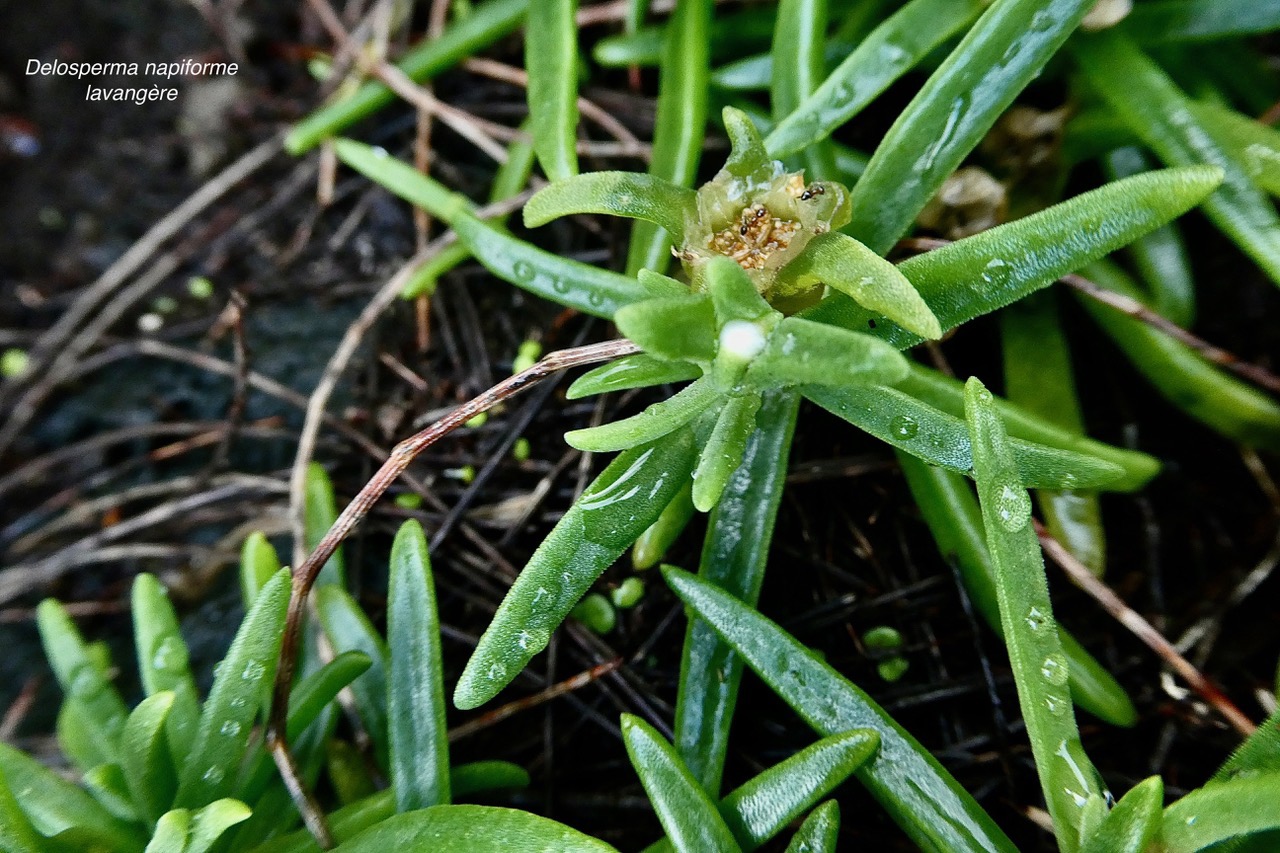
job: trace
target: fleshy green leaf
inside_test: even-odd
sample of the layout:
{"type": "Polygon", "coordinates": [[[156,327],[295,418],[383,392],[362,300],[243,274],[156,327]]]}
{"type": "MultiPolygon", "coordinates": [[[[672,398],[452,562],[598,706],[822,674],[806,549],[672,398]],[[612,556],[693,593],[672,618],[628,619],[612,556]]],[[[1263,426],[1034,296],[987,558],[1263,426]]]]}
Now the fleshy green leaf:
{"type": "Polygon", "coordinates": [[[368,655],[360,651],[346,650],[337,655],[297,684],[290,695],[287,722],[287,732],[290,740],[302,735],[306,728],[318,719],[325,708],[336,699],[339,693],[368,670],[372,662],[368,655]]]}
{"type": "Polygon", "coordinates": [[[657,385],[679,383],[698,378],[703,372],[691,363],[662,360],[644,353],[640,353],[615,360],[588,371],[572,383],[566,392],[566,398],[572,400],[603,393],[657,385]]]}
{"type": "Polygon", "coordinates": [[[1280,773],[1280,710],[1272,713],[1265,722],[1236,749],[1228,760],[1216,772],[1208,784],[1214,784],[1236,778],[1267,773],[1280,773]]]}
{"type": "MultiPolygon", "coordinates": [[[[902,262],[899,267],[931,309],[944,331],[1011,303],[1168,222],[1204,200],[1222,182],[1221,169],[1199,166],[1151,172],[1114,182],[1031,215],[902,262]]],[[[829,298],[804,316],[880,337],[902,349],[920,342],[920,337],[843,297],[829,298]]]]}
{"type": "Polygon", "coordinates": [[[577,174],[578,165],[576,149],[578,116],[577,98],[578,56],[577,51],[576,0],[540,0],[528,6],[525,43],[525,66],[528,73],[527,97],[535,150],[544,172],[554,182],[577,174]]]}
{"type": "Polygon", "coordinates": [[[892,817],[923,849],[966,852],[1015,851],[1013,845],[982,809],[945,770],[937,760],[866,695],[805,647],[763,616],[712,585],[669,566],[663,571],[671,588],[697,615],[708,622],[765,682],[820,734],[829,735],[860,728],[874,729],[881,738],[880,752],[857,772],[859,778],[892,817]]]}
{"type": "Polygon", "coordinates": [[[655,357],[675,361],[687,361],[703,364],[709,363],[715,354],[715,315],[713,305],[708,295],[698,294],[651,299],[631,305],[620,310],[614,319],[621,333],[655,357]]]}
{"type": "Polygon", "coordinates": [[[391,786],[396,792],[397,809],[401,812],[450,803],[448,737],[437,610],[426,537],[420,524],[413,519],[402,524],[392,547],[388,607],[388,647],[390,651],[387,706],[390,731],[391,786]]]}
{"type": "Polygon", "coordinates": [[[891,320],[906,330],[927,339],[939,338],[942,332],[938,319],[902,271],[847,235],[833,232],[814,237],[803,252],[781,270],[779,289],[783,292],[801,292],[821,282],[849,297],[866,309],[891,320]]]}
{"type": "Polygon", "coordinates": [[[247,537],[241,551],[240,571],[239,576],[241,584],[242,602],[246,610],[252,606],[252,602],[265,584],[281,567],[278,555],[262,532],[254,532],[247,537]]]}
{"type": "Polygon", "coordinates": [[[146,848],[145,853],[183,853],[190,837],[191,829],[191,812],[187,809],[175,809],[164,814],[157,824],[155,832],[146,848]]]}
{"type": "MultiPolygon", "coordinates": [[[[334,723],[334,718],[327,712],[340,691],[348,686],[370,667],[371,659],[360,651],[344,651],[299,681],[291,691],[286,721],[286,741],[294,745],[296,752],[299,741],[307,747],[312,743],[323,743],[334,723]],[[319,719],[323,720],[318,730],[307,731],[319,719]]],[[[264,752],[256,752],[246,781],[236,792],[241,799],[257,803],[276,771],[269,755],[264,752]]],[[[309,766],[314,766],[316,757],[308,752],[309,766]]]]}
{"type": "Polygon", "coordinates": [[[46,845],[20,807],[3,775],[0,775],[0,848],[8,853],[42,853],[46,845]]]}
{"type": "MultiPolygon", "coordinates": [[[[828,21],[828,0],[781,0],[771,49],[772,69],[770,84],[770,99],[773,117],[779,121],[797,109],[804,99],[813,94],[820,84],[824,71],[824,46],[828,21]]],[[[829,134],[823,134],[806,145],[799,156],[810,179],[829,180],[836,177],[835,159],[829,134]]]]}
{"type": "MultiPolygon", "coordinates": [[[[307,467],[305,485],[304,508],[305,534],[304,538],[306,551],[312,552],[337,520],[336,499],[332,483],[323,466],[312,461],[307,467]]],[[[343,550],[340,546],[325,563],[316,581],[317,586],[333,585],[345,586],[346,578],[343,550]]]]}
{"type": "MultiPolygon", "coordinates": [[[[851,196],[852,218],[848,231],[877,253],[885,253],[907,231],[922,208],[1015,99],[1018,93],[1036,76],[1092,6],[1095,0],[999,0],[991,4],[886,133],[851,196]]],[[[1061,239],[1061,232],[1053,232],[1053,240],[1061,239]]]]}
{"type": "Polygon", "coordinates": [[[722,118],[730,143],[730,153],[723,169],[732,175],[743,177],[748,176],[767,164],[770,159],[765,149],[756,126],[744,111],[731,107],[725,107],[722,113],[722,118]]]}
{"type": "Polygon", "coordinates": [[[1164,811],[1163,840],[1168,853],[1190,853],[1202,850],[1224,840],[1253,833],[1280,828],[1280,772],[1239,778],[1191,791],[1164,811]]]}
{"type": "Polygon", "coordinates": [[[649,174],[615,171],[603,171],[583,174],[548,185],[529,199],[523,210],[524,223],[529,227],[536,227],[566,215],[586,213],[600,213],[645,220],[667,230],[678,244],[682,240],[686,219],[696,215],[696,194],[693,190],[649,174]]]}
{"type": "Polygon", "coordinates": [[[1081,849],[1082,853],[1144,853],[1152,848],[1158,841],[1161,830],[1163,806],[1163,783],[1159,776],[1153,776],[1140,783],[1128,792],[1103,819],[1100,827],[1092,836],[1085,838],[1081,849]]]}
{"type": "Polygon", "coordinates": [[[602,452],[622,450],[657,440],[689,423],[721,396],[721,392],[709,378],[703,377],[669,398],[651,405],[642,412],[631,417],[594,427],[570,431],[565,434],[565,440],[571,446],[583,451],[602,452]]]}
{"type": "MultiPolygon", "coordinates": [[[[709,519],[699,567],[700,576],[753,607],[758,599],[787,471],[787,462],[800,399],[795,392],[767,392],[757,417],[758,428],[748,442],[743,463],[730,479],[709,519]],[[740,535],[745,530],[753,531],[751,536],[740,535]]],[[[719,792],[731,726],[744,663],[706,622],[690,616],[684,642],[674,726],[676,750],[705,790],[719,792]]]]}
{"type": "Polygon", "coordinates": [[[88,771],[83,778],[84,785],[90,792],[111,814],[125,821],[134,822],[139,819],[139,814],[131,797],[129,787],[119,764],[103,764],[88,771]]]}
{"type": "Polygon", "coordinates": [[[709,259],[703,269],[705,281],[714,307],[717,322],[720,326],[732,319],[754,321],[771,314],[772,308],[758,292],[744,269],[731,259],[722,256],[709,259]]]}
{"type": "Polygon", "coordinates": [[[974,20],[985,5],[981,0],[914,0],[887,18],[862,41],[819,86],[778,123],[766,139],[766,147],[773,156],[779,157],[799,151],[815,141],[828,137],[832,131],[852,118],[896,80],[928,54],[974,20]]]}
{"type": "Polygon", "coordinates": [[[1121,26],[1126,34],[1144,42],[1195,41],[1266,32],[1280,28],[1280,6],[1266,0],[1158,0],[1137,4],[1121,26]]]}
{"type": "Polygon", "coordinates": [[[291,585],[289,571],[282,568],[264,587],[236,634],[226,656],[221,663],[200,717],[194,741],[179,774],[179,787],[175,803],[183,807],[199,807],[225,797],[232,791],[254,720],[263,704],[266,686],[272,682],[277,664],[291,585]]]}
{"type": "Polygon", "coordinates": [[[834,801],[828,801],[814,810],[801,826],[786,849],[785,853],[835,853],[840,821],[838,804],[834,801]]]}
{"type": "Polygon", "coordinates": [[[478,793],[502,789],[527,788],[532,780],[525,769],[513,763],[504,761],[489,760],[469,763],[452,767],[450,774],[450,784],[452,797],[456,800],[478,793]]]}
{"type": "Polygon", "coordinates": [[[598,317],[611,318],[622,307],[654,296],[673,295],[685,292],[683,287],[652,289],[653,279],[644,282],[552,254],[501,232],[466,212],[458,214],[453,226],[478,260],[493,274],[536,295],[598,317]]]}
{"type": "Polygon", "coordinates": [[[396,815],[382,821],[336,848],[341,853],[385,853],[389,851],[412,851],[447,850],[451,853],[491,853],[508,850],[524,853],[616,853],[615,848],[557,822],[521,810],[473,805],[448,805],[429,808],[396,815]]]}
{"type": "Polygon", "coordinates": [[[838,386],[878,384],[894,384],[907,377],[910,369],[908,361],[892,346],[868,335],[795,317],[788,317],[779,322],[772,332],[765,347],[748,368],[747,378],[756,387],[779,387],[809,384],[838,386]]]}
{"type": "Polygon", "coordinates": [[[316,590],[317,614],[331,645],[338,651],[356,650],[367,655],[371,662],[370,668],[350,685],[361,720],[372,743],[377,764],[384,769],[388,767],[387,687],[388,653],[386,644],[370,622],[357,602],[344,590],[338,587],[328,586],[316,590]]]}
{"type": "Polygon", "coordinates": [[[684,287],[656,287],[652,279],[643,282],[546,252],[507,234],[471,214],[469,202],[413,168],[380,150],[348,139],[334,142],[335,150],[342,161],[402,198],[427,210],[453,227],[478,260],[496,276],[537,295],[596,316],[611,317],[619,307],[647,298],[684,292],[684,287]]]}
{"type": "Polygon", "coordinates": [[[144,842],[136,826],[120,821],[81,788],[65,780],[24,753],[4,743],[0,743],[0,776],[18,798],[19,806],[39,835],[50,837],[78,828],[90,839],[110,850],[138,850],[144,842]]]}
{"type": "Polygon", "coordinates": [[[755,418],[761,404],[761,394],[749,392],[729,397],[716,417],[715,426],[702,450],[694,474],[692,501],[700,512],[708,512],[718,501],[730,477],[742,462],[747,442],[755,428],[755,418]]]}
{"type": "Polygon", "coordinates": [[[100,736],[100,730],[96,724],[90,720],[82,704],[76,701],[66,700],[59,709],[56,724],[56,733],[59,747],[63,753],[82,773],[94,767],[111,761],[113,756],[106,750],[114,748],[100,736]]]}
{"type": "MultiPolygon", "coordinates": [[[[1122,349],[1134,365],[1163,396],[1188,414],[1235,441],[1272,450],[1280,450],[1280,404],[1272,398],[1208,362],[1185,345],[1144,323],[1092,299],[1081,299],[1085,308],[1122,349]]],[[[1142,293],[1115,265],[1099,262],[1086,269],[1086,275],[1098,285],[1141,301],[1145,298],[1142,293]]]]}
{"type": "Polygon", "coordinates": [[[657,565],[687,526],[696,511],[692,501],[692,482],[688,482],[664,509],[656,521],[638,537],[632,548],[632,564],[638,570],[645,570],[657,565]]]}
{"type": "Polygon", "coordinates": [[[1089,82],[1142,141],[1170,166],[1207,163],[1222,170],[1224,177],[1220,189],[1204,201],[1205,213],[1276,282],[1280,284],[1280,219],[1268,197],[1252,183],[1246,168],[1218,138],[1216,127],[1202,123],[1192,109],[1192,103],[1163,71],[1118,32],[1101,32],[1075,42],[1076,57],[1089,82]]]}
{"type": "Polygon", "coordinates": [[[622,718],[622,733],[629,757],[674,848],[679,853],[702,853],[708,851],[735,853],[741,849],[714,803],[680,760],[672,746],[648,724],[634,715],[624,714],[622,718]]]}
{"type": "Polygon", "coordinates": [[[549,642],[552,632],[602,572],[652,523],[684,484],[692,468],[696,452],[691,431],[683,428],[655,443],[621,453],[584,492],[537,549],[503,601],[460,678],[453,698],[457,707],[473,709],[496,695],[549,642]]]}
{"type": "Polygon", "coordinates": [[[131,595],[135,643],[143,688],[149,696],[163,691],[172,692],[174,699],[167,716],[166,728],[170,755],[177,759],[188,754],[195,735],[199,714],[199,702],[193,677],[190,671],[187,645],[181,635],[177,618],[165,588],[153,575],[143,573],[135,579],[131,595]]]}
{"type": "Polygon", "coordinates": [[[1054,620],[1039,542],[1031,523],[1031,502],[1015,466],[1011,443],[995,409],[992,394],[974,377],[966,384],[966,413],[972,444],[974,468],[987,542],[990,549],[1003,631],[1029,740],[1059,846],[1068,853],[1079,849],[1081,810],[1091,796],[1101,796],[1097,773],[1084,753],[1067,690],[1070,672],[1054,620]]]}
{"type": "Polygon", "coordinates": [[[1209,102],[1192,102],[1190,108],[1203,124],[1213,128],[1223,143],[1231,149],[1237,161],[1243,165],[1250,178],[1259,186],[1274,196],[1280,194],[1280,131],[1228,108],[1209,102]]]}
{"type": "Polygon", "coordinates": [[[227,829],[246,820],[252,812],[243,802],[232,799],[220,799],[195,812],[191,821],[190,837],[182,853],[207,853],[221,838],[227,829]]]}
{"type": "Polygon", "coordinates": [[[90,649],[61,605],[51,599],[45,599],[37,607],[37,623],[45,654],[69,702],[77,705],[81,718],[95,730],[108,760],[113,763],[118,761],[120,736],[127,716],[127,709],[117,690],[91,656],[90,649]]]}
{"type": "MultiPolygon", "coordinates": [[[[669,22],[663,42],[661,67],[659,75],[657,111],[649,173],[681,186],[690,186],[695,178],[705,139],[708,104],[709,42],[708,30],[712,16],[712,0],[687,0],[677,4],[669,22]]],[[[628,274],[634,274],[645,267],[662,273],[670,263],[671,237],[656,225],[640,220],[633,226],[626,267],[628,274]]]]}
{"type": "Polygon", "coordinates": [[[757,776],[725,797],[719,808],[727,823],[744,850],[754,849],[773,837],[821,798],[826,796],[873,757],[879,745],[879,736],[871,729],[854,730],[823,739],[757,776]]]}
{"type": "Polygon", "coordinates": [[[131,713],[123,731],[121,755],[122,767],[129,792],[140,816],[149,823],[154,823],[168,810],[176,790],[177,780],[174,760],[164,736],[167,719],[175,702],[175,693],[163,691],[148,696],[131,713]]]}
{"type": "MultiPolygon", "coordinates": [[[[879,386],[829,388],[815,385],[802,388],[803,395],[825,409],[886,442],[931,464],[966,474],[972,470],[971,447],[964,422],[896,389],[879,386]]],[[[1048,488],[1106,488],[1122,476],[1124,470],[1111,462],[1092,456],[1016,439],[1010,440],[1019,476],[1028,486],[1048,488]]]]}

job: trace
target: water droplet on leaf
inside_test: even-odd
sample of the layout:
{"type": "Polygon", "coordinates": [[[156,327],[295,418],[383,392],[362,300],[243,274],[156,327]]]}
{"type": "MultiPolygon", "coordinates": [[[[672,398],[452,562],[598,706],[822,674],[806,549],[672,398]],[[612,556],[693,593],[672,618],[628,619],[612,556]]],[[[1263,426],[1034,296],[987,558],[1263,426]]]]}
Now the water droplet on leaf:
{"type": "Polygon", "coordinates": [[[1069,675],[1069,666],[1064,656],[1056,653],[1044,659],[1041,668],[1041,674],[1048,682],[1056,686],[1061,686],[1067,682],[1069,675]]]}
{"type": "Polygon", "coordinates": [[[895,437],[902,440],[909,440],[915,437],[918,432],[918,425],[914,418],[907,415],[898,415],[893,418],[890,424],[890,430],[895,437]]]}
{"type": "Polygon", "coordinates": [[[1015,532],[1024,528],[1030,519],[1031,513],[1031,506],[1030,497],[1024,489],[1009,484],[1005,484],[998,487],[995,503],[995,513],[1004,528],[1010,532],[1015,532]]]}

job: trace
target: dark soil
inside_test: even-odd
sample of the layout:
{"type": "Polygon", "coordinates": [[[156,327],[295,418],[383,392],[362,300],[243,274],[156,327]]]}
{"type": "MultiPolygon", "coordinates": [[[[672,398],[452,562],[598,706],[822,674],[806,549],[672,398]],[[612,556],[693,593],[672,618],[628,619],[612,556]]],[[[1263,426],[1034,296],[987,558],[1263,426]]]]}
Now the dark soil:
{"type": "MultiPolygon", "coordinates": [[[[238,396],[234,379],[196,363],[140,353],[143,339],[234,364],[239,334],[251,369],[306,397],[354,316],[415,249],[414,222],[406,206],[362,180],[340,172],[333,205],[315,203],[316,155],[293,160],[280,153],[192,220],[162,250],[176,265],[97,339],[0,460],[0,566],[19,590],[0,604],[6,654],[0,660],[4,737],[55,760],[50,734],[59,696],[39,650],[30,609],[44,595],[75,604],[83,631],[115,648],[123,690],[136,699],[127,606],[130,580],[141,570],[161,574],[179,599],[194,660],[207,677],[240,617],[234,565],[245,534],[264,528],[287,556],[285,491],[302,417],[297,404],[257,390],[238,396]],[[221,486],[227,498],[165,516],[162,508],[221,486]],[[217,322],[234,291],[246,301],[241,329],[217,322]],[[161,517],[119,537],[111,529],[158,509],[161,517]],[[209,300],[187,292],[195,275],[215,283],[209,300]],[[159,330],[139,331],[148,313],[163,317],[159,330]],[[21,572],[60,566],[52,580],[21,572]]],[[[227,57],[226,45],[187,3],[48,0],[38,5],[5,3],[0,36],[0,170],[0,348],[30,347],[114,260],[222,167],[316,105],[319,92],[305,72],[303,45],[328,46],[300,5],[245,4],[245,62],[227,109],[199,141],[188,136],[190,101],[217,97],[197,81],[179,80],[180,100],[142,105],[85,103],[85,81],[25,75],[27,60],[147,61],[227,57]]],[[[793,452],[794,477],[779,518],[761,609],[868,691],[940,758],[1025,850],[1050,847],[1021,811],[1040,797],[1005,657],[993,634],[968,617],[953,570],[940,558],[887,448],[820,411],[804,409],[793,452]],[[901,630],[911,668],[900,681],[885,684],[857,637],[878,624],[901,630]]],[[[1274,577],[1229,613],[1219,604],[1274,546],[1278,506],[1235,448],[1157,397],[1080,311],[1067,307],[1091,434],[1160,456],[1166,472],[1140,494],[1105,497],[1111,586],[1173,639],[1208,615],[1222,630],[1201,666],[1248,715],[1263,717],[1255,692],[1272,691],[1280,634],[1274,577]]],[[[390,533],[410,514],[435,531],[450,513],[466,510],[434,553],[449,668],[455,677],[517,569],[602,460],[581,467],[560,436],[591,418],[595,403],[567,403],[558,389],[519,398],[484,426],[449,437],[412,468],[444,510],[404,511],[386,499],[346,548],[356,591],[380,619],[390,533]],[[470,489],[449,473],[467,464],[480,468],[528,417],[529,462],[504,458],[482,488],[470,489]],[[519,529],[486,520],[486,509],[528,493],[559,467],[551,491],[519,529]],[[491,542],[507,563],[497,566],[476,549],[476,538],[491,542]]],[[[618,655],[629,661],[621,672],[455,744],[457,759],[504,758],[527,766],[535,784],[506,802],[537,810],[632,850],[653,839],[658,828],[618,738],[618,713],[638,713],[668,728],[685,620],[658,577],[650,574],[648,596],[605,638],[564,631],[504,698],[524,695],[618,655]]],[[[315,455],[332,473],[341,502],[355,494],[377,465],[353,434],[384,450],[413,431],[419,416],[469,397],[507,375],[520,341],[538,337],[548,350],[612,335],[606,324],[562,313],[464,264],[436,292],[425,327],[413,303],[399,303],[375,324],[327,408],[347,429],[324,428],[315,455]],[[393,367],[397,362],[423,380],[410,383],[393,367]]],[[[1159,772],[1172,793],[1200,784],[1240,739],[1196,699],[1162,690],[1158,658],[1051,569],[1059,616],[1125,683],[1142,715],[1133,731],[1081,719],[1086,745],[1114,791],[1159,772]]],[[[1186,219],[1202,291],[1197,333],[1249,360],[1273,367],[1280,297],[1198,214],[1186,219]]],[[[812,741],[813,734],[756,679],[745,678],[725,784],[736,784],[812,741]]],[[[438,95],[480,115],[514,124],[523,108],[523,91],[459,71],[438,80],[438,95]]],[[[844,839],[852,849],[910,849],[901,834],[855,783],[841,789],[844,839]]],[[[969,325],[941,348],[954,370],[999,385],[998,328],[988,318],[969,325]]],[[[626,230],[606,220],[592,231],[567,221],[538,234],[555,251],[618,267],[626,230]]],[[[474,198],[484,195],[490,167],[471,147],[437,125],[435,171],[474,198]]],[[[625,74],[593,79],[593,93],[644,139],[652,101],[629,93],[625,74]]],[[[413,116],[398,106],[357,131],[403,155],[413,140],[413,116]]],[[[668,559],[695,567],[701,522],[696,521],[668,559]]],[[[27,385],[0,384],[0,410],[7,418],[27,385]]],[[[609,400],[603,414],[637,410],[648,397],[609,400]]],[[[624,560],[601,580],[604,589],[631,573],[624,560]]],[[[585,162],[584,168],[636,168],[634,161],[585,162]]],[[[518,65],[517,42],[493,52],[518,65]]]]}

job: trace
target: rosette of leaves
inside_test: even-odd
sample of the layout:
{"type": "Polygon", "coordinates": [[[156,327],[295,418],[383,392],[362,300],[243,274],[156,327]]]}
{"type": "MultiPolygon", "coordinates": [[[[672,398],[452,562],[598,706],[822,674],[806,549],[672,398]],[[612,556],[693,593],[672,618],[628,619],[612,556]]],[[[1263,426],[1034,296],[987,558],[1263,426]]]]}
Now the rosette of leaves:
{"type": "Polygon", "coordinates": [[[625,172],[599,172],[581,175],[553,184],[534,195],[524,209],[525,224],[535,226],[572,213],[607,213],[645,220],[663,227],[672,237],[693,293],[708,290],[708,266],[724,256],[737,263],[766,303],[782,314],[791,314],[820,300],[826,285],[924,338],[938,338],[942,330],[936,317],[908,280],[891,264],[839,229],[850,222],[849,190],[835,181],[806,182],[803,172],[789,172],[781,162],[768,157],[758,131],[744,112],[727,107],[722,115],[732,144],[728,161],[712,180],[695,191],[651,175],[625,172]]]}
{"type": "MultiPolygon", "coordinates": [[[[867,335],[782,314],[763,298],[746,270],[726,256],[700,260],[698,274],[706,290],[681,296],[647,300],[621,309],[615,318],[621,332],[646,351],[592,371],[576,381],[567,393],[573,398],[617,388],[619,383],[661,383],[697,377],[680,392],[630,418],[566,434],[569,445],[595,452],[625,450],[656,440],[690,424],[701,448],[693,472],[693,503],[701,512],[709,511],[718,500],[730,475],[739,465],[765,391],[809,383],[839,388],[895,383],[910,372],[906,360],[893,346],[867,335]]],[[[880,278],[911,290],[894,267],[878,259],[864,267],[867,278],[880,278]]]]}

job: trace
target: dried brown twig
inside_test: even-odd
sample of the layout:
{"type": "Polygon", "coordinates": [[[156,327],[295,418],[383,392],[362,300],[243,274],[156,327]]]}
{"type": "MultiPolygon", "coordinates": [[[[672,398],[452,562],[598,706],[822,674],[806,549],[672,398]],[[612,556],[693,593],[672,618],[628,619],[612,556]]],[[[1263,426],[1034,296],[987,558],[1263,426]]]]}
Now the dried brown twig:
{"type": "Polygon", "coordinates": [[[1247,737],[1257,729],[1256,725],[1188,660],[1147,620],[1127,605],[1112,589],[1099,579],[1064,546],[1049,533],[1037,519],[1035,527],[1043,550],[1068,576],[1078,586],[1097,601],[1106,611],[1160,656],[1163,661],[1189,684],[1191,688],[1224,717],[1238,732],[1247,737]]]}
{"type": "Polygon", "coordinates": [[[267,743],[287,788],[307,827],[322,847],[331,847],[333,843],[323,813],[304,784],[285,740],[287,704],[296,660],[297,647],[308,596],[320,569],[337,548],[368,513],[374,504],[420,453],[468,420],[562,370],[610,360],[640,352],[640,348],[628,340],[620,339],[551,353],[528,369],[506,379],[451,412],[432,425],[398,444],[382,466],[347,506],[307,559],[293,571],[291,594],[281,649],[281,658],[276,674],[267,731],[267,743]]]}

